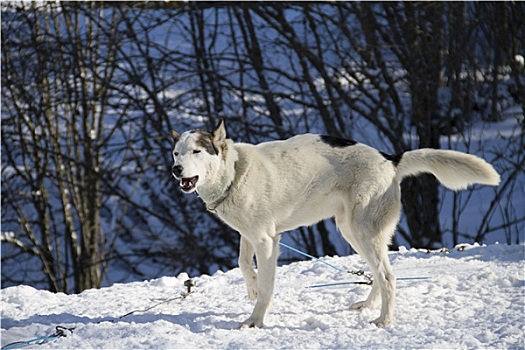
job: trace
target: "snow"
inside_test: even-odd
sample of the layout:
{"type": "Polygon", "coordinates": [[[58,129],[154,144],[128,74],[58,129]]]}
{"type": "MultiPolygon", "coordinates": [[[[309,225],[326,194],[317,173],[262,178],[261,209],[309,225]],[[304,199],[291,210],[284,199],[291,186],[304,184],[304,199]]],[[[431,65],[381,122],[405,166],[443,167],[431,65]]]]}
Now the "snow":
{"type": "MultiPolygon", "coordinates": [[[[379,315],[379,310],[366,310],[360,313],[348,309],[351,303],[366,296],[370,287],[366,285],[348,285],[324,288],[308,288],[318,284],[361,280],[317,261],[305,261],[278,267],[273,306],[266,320],[265,327],[260,329],[238,329],[239,323],[249,316],[254,304],[248,300],[240,269],[195,277],[195,291],[186,297],[160,303],[177,297],[185,290],[184,283],[189,277],[184,273],[176,277],[164,277],[148,281],[119,284],[96,290],[88,290],[76,295],[57,294],[27,286],[19,286],[2,289],[2,346],[55,333],[55,326],[75,327],[73,332],[40,345],[33,344],[30,348],[80,349],[91,348],[138,349],[151,348],[248,349],[271,348],[303,349],[392,348],[525,348],[525,282],[524,269],[525,245],[495,245],[488,246],[466,245],[447,251],[428,251],[402,248],[397,252],[391,252],[389,257],[398,277],[430,277],[425,280],[398,280],[396,323],[383,330],[368,323],[379,315]],[[118,318],[134,310],[145,310],[157,304],[154,308],[118,318]]],[[[325,257],[326,262],[350,270],[367,269],[358,255],[343,257],[325,257]]]]}
{"type": "Polygon", "coordinates": [[[523,68],[525,65],[525,58],[521,55],[515,55],[514,57],[516,65],[521,68],[523,68]]]}

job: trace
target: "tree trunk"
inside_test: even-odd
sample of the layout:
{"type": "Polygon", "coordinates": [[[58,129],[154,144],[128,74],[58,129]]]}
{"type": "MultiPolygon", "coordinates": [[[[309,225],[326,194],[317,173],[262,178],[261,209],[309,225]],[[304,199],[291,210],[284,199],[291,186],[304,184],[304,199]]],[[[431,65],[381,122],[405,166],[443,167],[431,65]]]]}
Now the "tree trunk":
{"type": "MultiPolygon", "coordinates": [[[[406,3],[407,20],[405,30],[406,37],[411,49],[407,60],[410,64],[407,68],[412,96],[412,124],[415,128],[419,142],[416,148],[440,148],[440,107],[438,94],[441,80],[440,75],[442,64],[443,30],[442,14],[443,10],[440,5],[429,6],[425,4],[418,4],[406,3]]],[[[411,245],[420,248],[433,248],[440,247],[442,242],[442,234],[439,221],[439,202],[438,181],[431,175],[423,175],[416,178],[406,179],[402,187],[403,205],[412,239],[411,245]]]]}

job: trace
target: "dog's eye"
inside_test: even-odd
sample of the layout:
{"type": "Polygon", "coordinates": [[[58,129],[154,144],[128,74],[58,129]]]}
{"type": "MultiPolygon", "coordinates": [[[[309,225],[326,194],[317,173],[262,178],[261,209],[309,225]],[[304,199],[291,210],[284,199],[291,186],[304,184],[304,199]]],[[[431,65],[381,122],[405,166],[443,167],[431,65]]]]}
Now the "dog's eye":
{"type": "Polygon", "coordinates": [[[197,154],[201,152],[201,150],[195,150],[194,149],[193,154],[197,154]]]}
{"type": "Polygon", "coordinates": [[[174,156],[178,156],[179,154],[179,152],[174,152],[174,156]]]}

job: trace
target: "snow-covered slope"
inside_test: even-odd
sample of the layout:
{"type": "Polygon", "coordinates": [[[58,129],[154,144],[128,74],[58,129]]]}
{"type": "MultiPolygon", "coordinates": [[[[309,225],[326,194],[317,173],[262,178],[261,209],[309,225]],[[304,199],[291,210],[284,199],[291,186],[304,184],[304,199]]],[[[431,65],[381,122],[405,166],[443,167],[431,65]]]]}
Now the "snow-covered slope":
{"type": "MultiPolygon", "coordinates": [[[[525,316],[524,308],[525,292],[524,260],[525,246],[492,245],[488,246],[469,246],[449,252],[406,250],[391,253],[390,258],[399,279],[397,297],[396,324],[380,330],[368,322],[378,316],[379,310],[367,310],[361,313],[349,310],[350,303],[366,296],[370,287],[366,285],[348,285],[325,288],[308,288],[318,284],[360,280],[316,261],[305,261],[278,268],[275,297],[272,309],[262,329],[238,329],[238,324],[250,315],[253,304],[247,300],[240,269],[193,278],[197,285],[194,292],[187,297],[161,304],[149,310],[118,318],[134,310],[141,310],[178,296],[185,289],[183,285],[188,276],[166,277],[149,281],[115,285],[98,290],[89,290],[77,295],[55,294],[25,286],[12,287],[2,290],[2,346],[17,341],[28,340],[54,333],[57,325],[76,328],[72,332],[41,345],[32,344],[31,348],[83,349],[88,348],[121,349],[144,348],[166,349],[171,348],[241,349],[272,348],[285,349],[415,348],[524,348],[525,316]],[[405,277],[431,277],[426,280],[401,280],[405,277]]],[[[357,255],[325,259],[332,264],[352,270],[367,268],[362,260],[357,255]]]]}

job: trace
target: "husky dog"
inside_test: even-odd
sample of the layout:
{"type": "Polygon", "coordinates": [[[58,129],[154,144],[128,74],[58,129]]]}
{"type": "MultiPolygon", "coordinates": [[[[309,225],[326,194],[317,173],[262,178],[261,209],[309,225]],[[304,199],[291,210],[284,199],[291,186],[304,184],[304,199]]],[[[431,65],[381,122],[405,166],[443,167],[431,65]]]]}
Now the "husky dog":
{"type": "Polygon", "coordinates": [[[380,317],[372,322],[379,327],[386,327],[394,321],[396,279],[387,255],[387,248],[400,217],[400,182],[406,177],[430,172],[445,186],[453,190],[463,189],[472,184],[499,185],[500,177],[493,167],[478,157],[450,150],[419,149],[392,156],[382,153],[371,147],[357,142],[333,137],[310,134],[299,135],[286,140],[257,144],[235,143],[227,137],[223,120],[212,133],[198,129],[181,133],[171,131],[174,142],[172,175],[179,180],[182,192],[189,193],[196,191],[207,207],[241,235],[239,265],[246,283],[249,298],[257,301],[252,314],[240,327],[262,327],[273,293],[280,233],[334,217],[337,226],[344,237],[369,265],[374,278],[371,291],[366,300],[355,303],[350,308],[357,310],[381,305],[380,317]],[[255,254],[258,271],[254,271],[253,260],[255,254]]]}

